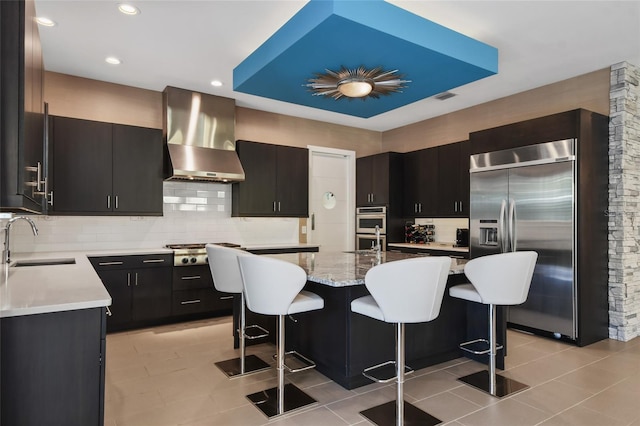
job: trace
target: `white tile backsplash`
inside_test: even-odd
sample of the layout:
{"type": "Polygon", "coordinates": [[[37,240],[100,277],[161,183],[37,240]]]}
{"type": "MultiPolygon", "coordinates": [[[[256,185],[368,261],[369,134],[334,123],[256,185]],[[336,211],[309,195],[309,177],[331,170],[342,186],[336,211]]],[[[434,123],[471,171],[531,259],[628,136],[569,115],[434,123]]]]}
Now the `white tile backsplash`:
{"type": "Polygon", "coordinates": [[[230,216],[232,186],[228,184],[168,181],[163,184],[164,215],[160,217],[136,216],[31,216],[39,230],[39,236],[33,236],[29,225],[16,222],[11,229],[11,250],[15,253],[119,249],[158,248],[170,243],[203,242],[225,242],[260,244],[298,243],[298,218],[234,218],[230,216]]]}

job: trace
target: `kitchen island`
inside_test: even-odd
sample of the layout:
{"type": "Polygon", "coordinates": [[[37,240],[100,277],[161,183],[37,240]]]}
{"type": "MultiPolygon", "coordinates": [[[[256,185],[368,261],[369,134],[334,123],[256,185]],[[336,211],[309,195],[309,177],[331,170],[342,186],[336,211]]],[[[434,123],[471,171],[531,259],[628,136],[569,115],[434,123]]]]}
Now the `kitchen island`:
{"type": "MultiPolygon", "coordinates": [[[[308,273],[308,280],[305,288],[323,297],[325,304],[324,309],[290,316],[286,323],[286,350],[295,350],[315,361],[317,370],[347,389],[352,389],[372,382],[361,374],[365,368],[394,359],[395,341],[393,324],[388,324],[351,312],[351,300],[369,294],[364,284],[364,277],[367,271],[377,263],[376,256],[368,252],[345,253],[337,252],[320,252],[279,255],[272,256],[300,265],[308,273]]],[[[478,318],[468,318],[475,311],[469,311],[467,302],[449,297],[447,289],[438,319],[428,323],[406,324],[406,363],[415,370],[463,356],[458,346],[477,330],[468,329],[468,324],[482,324],[482,329],[486,328],[486,314],[482,311],[478,313],[478,318]]],[[[467,282],[463,269],[467,259],[452,259],[447,288],[453,285],[467,282]]],[[[381,263],[416,257],[420,255],[392,252],[382,252],[381,263]]],[[[505,333],[503,328],[498,335],[505,333]]]]}

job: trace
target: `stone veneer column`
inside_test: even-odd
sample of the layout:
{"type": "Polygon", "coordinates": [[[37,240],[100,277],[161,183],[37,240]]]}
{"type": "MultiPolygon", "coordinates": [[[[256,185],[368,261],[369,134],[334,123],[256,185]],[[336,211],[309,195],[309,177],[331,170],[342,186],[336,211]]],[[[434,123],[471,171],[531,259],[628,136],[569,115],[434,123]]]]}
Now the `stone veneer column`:
{"type": "Polygon", "coordinates": [[[609,289],[608,293],[609,313],[609,338],[625,341],[631,340],[640,334],[640,216],[639,212],[640,182],[640,67],[625,62],[611,66],[609,144],[609,289]]]}

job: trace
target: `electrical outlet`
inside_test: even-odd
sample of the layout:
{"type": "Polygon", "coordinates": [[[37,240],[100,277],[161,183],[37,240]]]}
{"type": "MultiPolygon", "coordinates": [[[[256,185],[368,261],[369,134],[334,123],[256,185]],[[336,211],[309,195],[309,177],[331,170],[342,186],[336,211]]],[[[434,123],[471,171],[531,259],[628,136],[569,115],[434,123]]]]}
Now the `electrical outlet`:
{"type": "Polygon", "coordinates": [[[306,234],[307,232],[307,226],[302,226],[301,228],[301,232],[302,234],[306,234]]]}

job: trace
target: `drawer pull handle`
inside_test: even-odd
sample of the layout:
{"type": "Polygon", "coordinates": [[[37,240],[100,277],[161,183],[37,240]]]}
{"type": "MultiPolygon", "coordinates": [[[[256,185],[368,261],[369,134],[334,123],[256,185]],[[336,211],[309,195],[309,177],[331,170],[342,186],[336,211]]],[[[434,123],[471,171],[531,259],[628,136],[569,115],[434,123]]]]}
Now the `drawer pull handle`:
{"type": "Polygon", "coordinates": [[[218,299],[222,300],[226,300],[233,299],[234,296],[222,296],[218,299]]]}
{"type": "Polygon", "coordinates": [[[110,262],[99,262],[99,266],[106,266],[117,265],[121,265],[125,262],[121,261],[114,261],[110,262]]]}
{"type": "Polygon", "coordinates": [[[143,263],[163,263],[166,261],[163,259],[146,259],[148,260],[143,260],[143,263]]]}
{"type": "Polygon", "coordinates": [[[196,300],[191,300],[179,302],[182,304],[180,305],[185,305],[199,303],[202,301],[199,299],[194,299],[196,300]]]}
{"type": "Polygon", "coordinates": [[[180,278],[183,280],[192,280],[199,279],[202,277],[199,275],[195,275],[197,276],[184,276],[180,278]]]}

